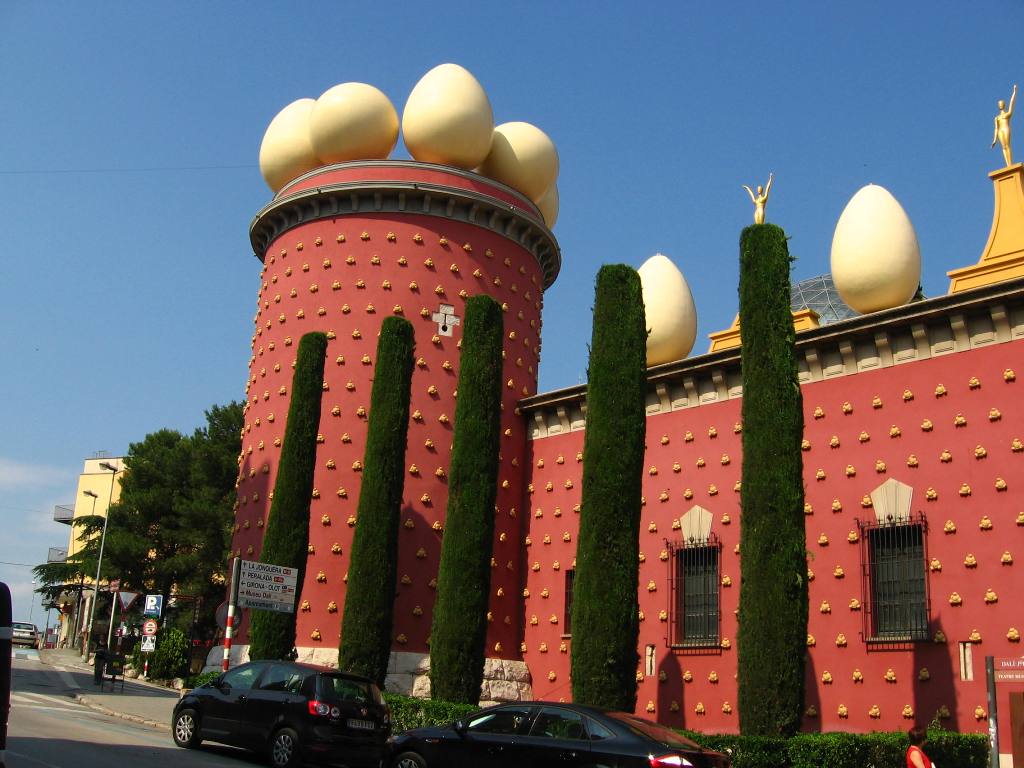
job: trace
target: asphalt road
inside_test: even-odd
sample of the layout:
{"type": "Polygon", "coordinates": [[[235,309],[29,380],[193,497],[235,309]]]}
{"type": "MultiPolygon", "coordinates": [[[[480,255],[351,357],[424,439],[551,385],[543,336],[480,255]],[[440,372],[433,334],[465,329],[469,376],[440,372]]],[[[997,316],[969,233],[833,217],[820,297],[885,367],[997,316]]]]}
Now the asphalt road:
{"type": "Polygon", "coordinates": [[[189,766],[209,768],[246,768],[265,764],[257,755],[230,748],[206,745],[197,750],[183,750],[174,745],[168,733],[91,710],[70,698],[76,689],[70,677],[40,663],[35,651],[13,653],[11,709],[6,756],[6,768],[153,768],[189,766]]]}

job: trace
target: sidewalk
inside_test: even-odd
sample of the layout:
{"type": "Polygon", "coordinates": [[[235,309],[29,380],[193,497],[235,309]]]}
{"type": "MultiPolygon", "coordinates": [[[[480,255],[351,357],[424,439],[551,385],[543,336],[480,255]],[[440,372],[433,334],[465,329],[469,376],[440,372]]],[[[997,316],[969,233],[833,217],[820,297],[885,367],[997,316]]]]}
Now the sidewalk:
{"type": "Polygon", "coordinates": [[[71,694],[77,701],[89,707],[108,714],[169,732],[173,709],[179,699],[178,692],[150,683],[128,679],[124,681],[123,692],[120,680],[112,687],[108,677],[102,688],[93,683],[93,668],[84,662],[77,651],[69,649],[39,651],[40,660],[46,665],[65,671],[64,682],[72,689],[71,694]]]}

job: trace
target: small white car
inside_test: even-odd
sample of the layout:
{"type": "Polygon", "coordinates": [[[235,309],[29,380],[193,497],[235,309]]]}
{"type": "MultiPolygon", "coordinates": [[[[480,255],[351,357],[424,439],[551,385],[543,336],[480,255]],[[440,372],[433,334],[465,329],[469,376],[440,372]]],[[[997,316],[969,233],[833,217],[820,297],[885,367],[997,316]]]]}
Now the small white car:
{"type": "Polygon", "coordinates": [[[12,628],[13,632],[12,643],[15,645],[22,645],[34,648],[40,647],[40,634],[37,627],[33,624],[22,622],[12,622],[12,628]]]}

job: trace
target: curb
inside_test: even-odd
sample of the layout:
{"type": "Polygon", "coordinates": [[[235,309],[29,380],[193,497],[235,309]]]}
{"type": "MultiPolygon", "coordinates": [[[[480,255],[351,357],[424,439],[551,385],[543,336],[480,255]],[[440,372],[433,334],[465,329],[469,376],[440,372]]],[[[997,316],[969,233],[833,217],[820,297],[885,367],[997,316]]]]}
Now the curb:
{"type": "Polygon", "coordinates": [[[116,711],[95,702],[83,694],[77,693],[73,693],[72,698],[87,707],[100,712],[104,714],[140,724],[170,733],[170,726],[166,723],[158,722],[139,716],[116,711]]]}

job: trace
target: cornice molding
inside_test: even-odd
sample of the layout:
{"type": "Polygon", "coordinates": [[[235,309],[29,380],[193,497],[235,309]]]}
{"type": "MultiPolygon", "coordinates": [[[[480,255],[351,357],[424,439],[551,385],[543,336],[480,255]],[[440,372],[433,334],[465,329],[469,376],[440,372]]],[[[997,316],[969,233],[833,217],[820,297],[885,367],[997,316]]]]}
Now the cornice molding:
{"type": "MultiPolygon", "coordinates": [[[[941,296],[799,332],[796,341],[800,385],[886,368],[999,343],[1024,340],[1024,278],[965,292],[941,296]]],[[[742,396],[741,348],[733,348],[648,368],[647,416],[720,402],[742,396]]],[[[532,440],[584,429],[586,405],[586,384],[535,395],[518,402],[532,440]]]]}
{"type": "MultiPolygon", "coordinates": [[[[528,250],[538,261],[544,276],[543,288],[547,289],[557,277],[561,264],[560,249],[551,231],[538,221],[532,212],[477,191],[435,183],[404,180],[370,180],[327,184],[277,197],[257,213],[250,226],[250,239],[256,257],[262,259],[268,246],[283,233],[306,222],[327,218],[365,214],[411,214],[431,216],[466,223],[489,230],[528,250]]],[[[393,167],[419,167],[414,163],[400,163],[393,167]]]]}

